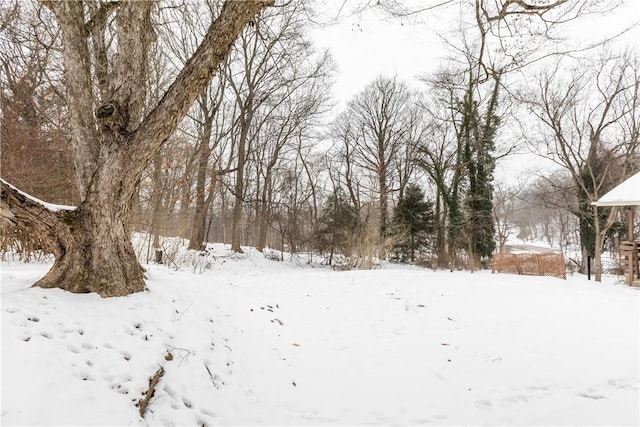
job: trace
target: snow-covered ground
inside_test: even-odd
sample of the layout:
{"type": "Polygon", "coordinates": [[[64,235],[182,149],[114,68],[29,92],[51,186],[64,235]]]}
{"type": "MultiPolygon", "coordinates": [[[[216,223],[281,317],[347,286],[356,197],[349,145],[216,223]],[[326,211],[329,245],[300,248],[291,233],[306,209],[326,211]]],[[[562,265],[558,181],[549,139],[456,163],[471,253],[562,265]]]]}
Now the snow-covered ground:
{"type": "Polygon", "coordinates": [[[2,425],[11,425],[391,425],[640,425],[640,291],[618,284],[613,277],[600,285],[579,275],[563,279],[428,270],[390,264],[379,270],[341,272],[270,260],[254,250],[243,256],[233,256],[223,245],[215,245],[213,260],[201,274],[148,264],[148,291],[126,297],[104,299],[92,294],[79,295],[30,287],[50,266],[9,261],[2,262],[2,425]],[[143,420],[136,406],[160,366],[165,368],[143,420]]]}

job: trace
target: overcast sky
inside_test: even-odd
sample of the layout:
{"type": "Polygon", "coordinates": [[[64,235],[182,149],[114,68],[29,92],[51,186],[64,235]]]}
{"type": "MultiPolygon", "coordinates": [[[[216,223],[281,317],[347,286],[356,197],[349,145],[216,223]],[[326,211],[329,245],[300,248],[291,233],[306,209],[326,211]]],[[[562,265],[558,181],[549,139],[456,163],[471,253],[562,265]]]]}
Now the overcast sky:
{"type": "MultiPolygon", "coordinates": [[[[357,4],[359,0],[320,0],[322,19],[328,20],[342,10],[341,18],[337,24],[313,28],[313,37],[319,47],[329,48],[339,68],[334,93],[338,100],[348,100],[363,89],[365,85],[380,75],[397,76],[408,82],[413,81],[416,76],[431,73],[444,63],[451,52],[443,40],[449,37],[455,37],[456,29],[463,25],[458,2],[408,18],[392,18],[378,10],[372,9],[351,16],[347,13],[351,5],[357,4]]],[[[622,7],[605,17],[599,16],[588,17],[566,26],[568,37],[566,43],[574,45],[586,45],[614,35],[636,23],[635,27],[619,38],[619,44],[631,44],[640,50],[640,0],[628,0],[622,7]]],[[[427,0],[420,0],[424,5],[427,0]]]]}
{"type": "MultiPolygon", "coordinates": [[[[415,87],[421,86],[415,77],[435,72],[452,54],[443,39],[454,37],[460,27],[466,25],[461,17],[460,2],[455,1],[448,6],[425,12],[408,19],[392,18],[374,9],[350,16],[348,8],[362,0],[317,0],[324,6],[320,12],[322,19],[331,20],[342,7],[341,18],[336,24],[314,28],[313,37],[319,47],[329,49],[338,66],[335,85],[333,91],[335,99],[339,101],[335,111],[340,112],[348,100],[361,91],[367,84],[380,75],[397,76],[415,87]]],[[[623,6],[606,16],[594,16],[583,18],[562,28],[568,34],[564,45],[583,46],[617,35],[625,28],[633,27],[616,40],[615,44],[631,46],[640,51],[640,0],[627,0],[623,6]]],[[[496,172],[497,180],[512,180],[514,176],[526,171],[527,165],[541,163],[530,155],[522,154],[509,157],[499,163],[496,172]]],[[[423,5],[427,0],[419,0],[423,5]]]]}

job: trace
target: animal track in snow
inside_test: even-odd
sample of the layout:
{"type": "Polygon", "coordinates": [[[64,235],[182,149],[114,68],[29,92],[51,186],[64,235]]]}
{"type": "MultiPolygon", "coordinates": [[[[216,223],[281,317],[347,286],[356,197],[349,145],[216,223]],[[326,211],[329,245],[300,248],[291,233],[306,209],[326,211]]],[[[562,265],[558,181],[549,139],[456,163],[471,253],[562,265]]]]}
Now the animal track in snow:
{"type": "Polygon", "coordinates": [[[94,379],[90,374],[89,372],[85,371],[80,371],[80,374],[79,372],[78,377],[84,381],[94,381],[94,379]]]}
{"type": "Polygon", "coordinates": [[[607,397],[603,395],[595,393],[587,392],[585,393],[578,393],[576,394],[577,396],[591,399],[598,400],[603,399],[607,399],[607,397]]]}

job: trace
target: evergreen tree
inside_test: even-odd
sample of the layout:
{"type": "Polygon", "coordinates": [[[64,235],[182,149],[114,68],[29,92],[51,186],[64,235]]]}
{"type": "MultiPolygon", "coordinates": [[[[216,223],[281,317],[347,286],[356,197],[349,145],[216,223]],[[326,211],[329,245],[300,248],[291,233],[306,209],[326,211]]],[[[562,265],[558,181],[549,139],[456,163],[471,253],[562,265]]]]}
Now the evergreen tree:
{"type": "Polygon", "coordinates": [[[409,258],[412,263],[415,259],[415,252],[427,246],[431,235],[434,229],[433,223],[434,219],[432,204],[424,199],[425,195],[421,188],[416,184],[412,183],[407,186],[395,209],[394,220],[394,224],[399,235],[404,236],[396,246],[396,250],[400,252],[403,261],[409,258]]]}
{"type": "Polygon", "coordinates": [[[341,189],[336,189],[332,195],[327,199],[322,209],[321,215],[319,219],[319,228],[317,234],[317,242],[318,248],[322,251],[329,252],[329,265],[332,265],[334,254],[338,252],[346,253],[357,231],[361,224],[357,210],[350,204],[348,199],[341,189]]]}

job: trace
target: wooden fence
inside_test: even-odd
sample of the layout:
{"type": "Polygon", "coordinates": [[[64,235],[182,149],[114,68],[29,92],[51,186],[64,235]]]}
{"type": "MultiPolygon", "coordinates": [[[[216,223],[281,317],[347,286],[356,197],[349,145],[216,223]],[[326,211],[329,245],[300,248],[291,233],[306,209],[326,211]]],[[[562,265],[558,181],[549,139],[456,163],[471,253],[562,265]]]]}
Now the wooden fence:
{"type": "Polygon", "coordinates": [[[548,276],[566,279],[566,269],[564,255],[557,253],[534,254],[524,253],[520,254],[504,253],[494,254],[492,272],[495,273],[509,273],[523,275],[548,276]]]}

